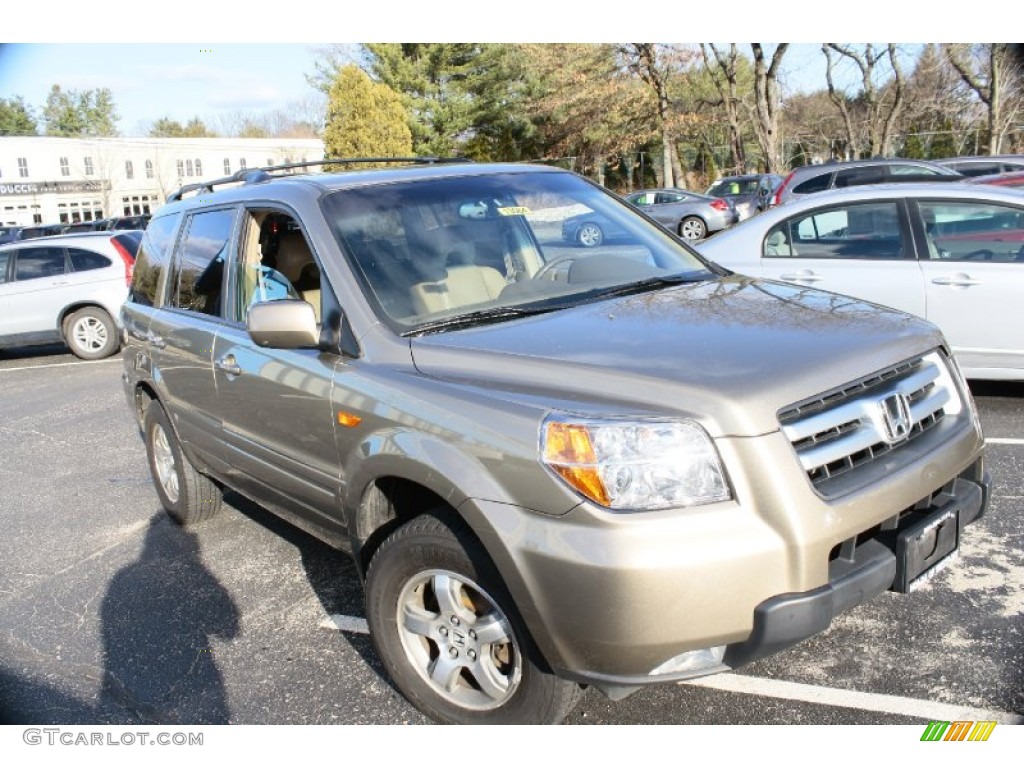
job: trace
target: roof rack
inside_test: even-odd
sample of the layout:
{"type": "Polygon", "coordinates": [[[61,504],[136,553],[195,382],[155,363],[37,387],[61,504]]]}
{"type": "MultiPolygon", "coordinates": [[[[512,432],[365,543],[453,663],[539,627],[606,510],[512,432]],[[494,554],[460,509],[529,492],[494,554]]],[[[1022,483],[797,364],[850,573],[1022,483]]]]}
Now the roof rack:
{"type": "Polygon", "coordinates": [[[167,196],[166,203],[178,202],[186,193],[202,191],[213,194],[215,187],[235,183],[250,184],[264,182],[277,177],[271,172],[316,166],[397,163],[433,165],[438,164],[473,162],[472,160],[462,157],[443,158],[439,157],[379,157],[375,158],[329,158],[248,169],[242,169],[229,176],[207,181],[188,184],[167,196]]]}

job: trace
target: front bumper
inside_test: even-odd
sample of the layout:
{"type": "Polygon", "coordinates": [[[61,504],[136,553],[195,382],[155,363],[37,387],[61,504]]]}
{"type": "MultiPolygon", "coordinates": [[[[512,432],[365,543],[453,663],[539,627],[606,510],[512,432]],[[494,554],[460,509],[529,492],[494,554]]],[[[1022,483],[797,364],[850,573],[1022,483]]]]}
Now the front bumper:
{"type": "Polygon", "coordinates": [[[775,652],[825,630],[836,616],[892,587],[898,565],[892,538],[896,532],[951,505],[957,508],[960,528],[981,517],[987,505],[989,480],[983,469],[981,436],[971,418],[949,425],[934,447],[881,480],[832,500],[817,495],[792,457],[792,448],[781,434],[718,440],[726,467],[748,467],[749,473],[731,477],[735,500],[688,509],[632,514],[610,513],[586,502],[557,520],[509,505],[471,500],[476,513],[466,515],[501,572],[534,642],[552,669],[562,677],[594,685],[616,698],[644,685],[678,681],[732,669],[775,652]],[[697,664],[670,664],[691,651],[703,654],[697,664]]]}

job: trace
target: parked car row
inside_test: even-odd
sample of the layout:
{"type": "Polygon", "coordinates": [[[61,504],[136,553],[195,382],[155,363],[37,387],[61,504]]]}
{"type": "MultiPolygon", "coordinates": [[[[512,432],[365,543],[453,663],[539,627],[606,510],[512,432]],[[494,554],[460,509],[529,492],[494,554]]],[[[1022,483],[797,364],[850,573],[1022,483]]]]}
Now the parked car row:
{"type": "Polygon", "coordinates": [[[0,228],[0,244],[52,236],[56,235],[95,231],[132,230],[144,230],[151,217],[149,213],[140,215],[109,218],[86,222],[42,224],[27,226],[12,226],[0,228]]]}

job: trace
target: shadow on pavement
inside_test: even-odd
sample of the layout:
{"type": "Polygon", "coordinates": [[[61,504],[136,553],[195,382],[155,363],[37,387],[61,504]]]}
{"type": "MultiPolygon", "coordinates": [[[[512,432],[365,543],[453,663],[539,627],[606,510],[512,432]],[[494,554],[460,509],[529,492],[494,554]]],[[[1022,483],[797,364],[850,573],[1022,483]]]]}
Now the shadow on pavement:
{"type": "Polygon", "coordinates": [[[175,524],[162,511],[151,519],[139,558],[116,573],[108,587],[100,608],[103,643],[104,674],[95,723],[141,722],[152,723],[229,723],[230,711],[222,678],[215,661],[211,638],[234,638],[239,632],[239,610],[226,590],[203,564],[197,536],[175,524]]]}

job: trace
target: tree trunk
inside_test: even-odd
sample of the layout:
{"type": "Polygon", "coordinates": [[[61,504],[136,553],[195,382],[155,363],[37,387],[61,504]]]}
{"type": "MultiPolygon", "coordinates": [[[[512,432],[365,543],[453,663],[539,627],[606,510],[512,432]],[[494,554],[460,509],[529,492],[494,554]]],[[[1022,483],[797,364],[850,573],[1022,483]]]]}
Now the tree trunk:
{"type": "Polygon", "coordinates": [[[751,44],[755,63],[755,129],[760,147],[765,158],[766,172],[771,173],[779,173],[786,167],[782,157],[781,140],[778,130],[779,91],[778,84],[778,69],[789,44],[778,44],[769,65],[766,61],[761,44],[751,44]]]}

